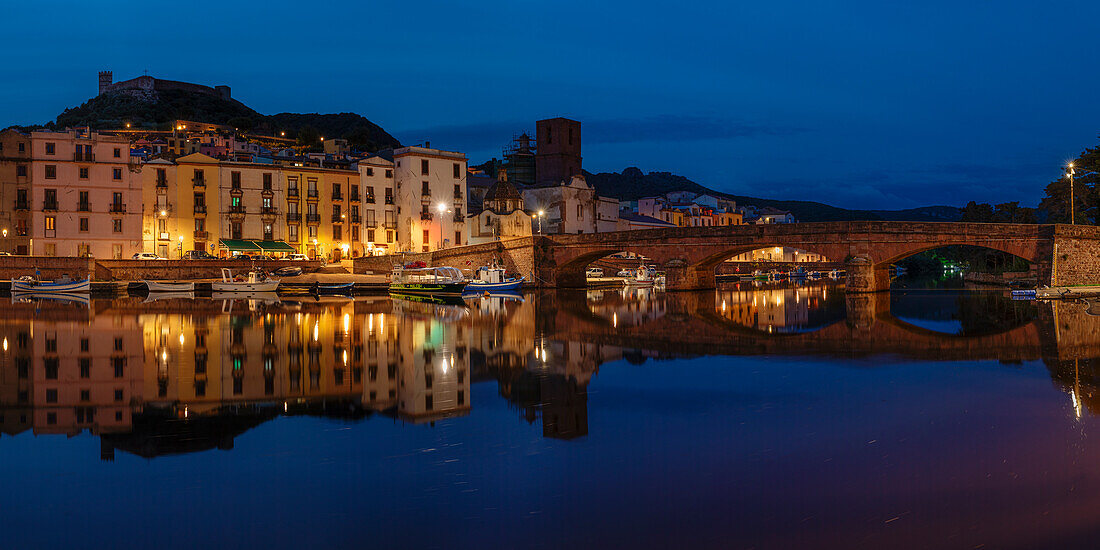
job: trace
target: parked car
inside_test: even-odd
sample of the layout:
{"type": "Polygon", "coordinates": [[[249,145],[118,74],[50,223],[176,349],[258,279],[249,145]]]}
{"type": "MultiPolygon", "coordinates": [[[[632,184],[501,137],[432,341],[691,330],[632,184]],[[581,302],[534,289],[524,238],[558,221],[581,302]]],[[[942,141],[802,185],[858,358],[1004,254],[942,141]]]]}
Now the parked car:
{"type": "Polygon", "coordinates": [[[309,259],[307,255],[303,254],[291,254],[284,258],[284,260],[297,261],[308,261],[309,259]]]}
{"type": "Polygon", "coordinates": [[[204,251],[200,250],[192,250],[184,252],[184,259],[191,260],[208,260],[217,259],[216,257],[204,251]]]}
{"type": "Polygon", "coordinates": [[[142,252],[144,253],[135,253],[132,257],[133,260],[162,260],[166,259],[158,256],[154,253],[142,252]]]}
{"type": "Polygon", "coordinates": [[[603,277],[604,273],[602,268],[594,267],[596,268],[590,268],[586,269],[586,278],[598,278],[603,277]]]}

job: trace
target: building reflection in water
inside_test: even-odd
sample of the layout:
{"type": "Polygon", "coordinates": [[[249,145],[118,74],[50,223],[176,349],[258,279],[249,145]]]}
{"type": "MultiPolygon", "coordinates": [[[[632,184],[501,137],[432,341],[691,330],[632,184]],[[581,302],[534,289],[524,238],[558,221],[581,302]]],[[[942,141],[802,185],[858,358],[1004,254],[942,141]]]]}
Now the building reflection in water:
{"type": "MultiPolygon", "coordinates": [[[[1066,390],[1078,412],[1100,412],[1093,389],[1100,378],[1100,320],[1069,303],[1019,309],[990,303],[1002,299],[989,294],[957,301],[964,331],[940,335],[892,318],[890,295],[846,299],[838,288],[813,284],[796,288],[731,287],[708,293],[669,293],[647,289],[625,291],[549,292],[470,298],[464,306],[426,304],[379,297],[276,303],[190,299],[145,302],[137,298],[92,301],[91,305],[56,303],[14,303],[0,311],[0,429],[7,434],[78,434],[86,431],[101,437],[103,458],[110,459],[118,449],[145,457],[232,447],[235,436],[282,415],[322,415],[353,419],[379,414],[417,425],[471,413],[471,383],[497,383],[498,391],[527,423],[540,423],[544,437],[570,439],[588,435],[588,386],[605,362],[713,354],[835,353],[1013,361],[1043,358],[1056,384],[1066,390]],[[1004,311],[1003,322],[989,322],[989,311],[1004,311]]],[[[921,315],[906,303],[907,316],[921,315]]]]}

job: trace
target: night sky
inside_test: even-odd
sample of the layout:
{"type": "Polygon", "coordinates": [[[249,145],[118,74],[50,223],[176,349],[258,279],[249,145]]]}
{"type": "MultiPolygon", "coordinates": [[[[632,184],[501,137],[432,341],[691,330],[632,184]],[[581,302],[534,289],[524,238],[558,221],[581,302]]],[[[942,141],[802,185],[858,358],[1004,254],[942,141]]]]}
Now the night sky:
{"type": "Polygon", "coordinates": [[[628,166],[678,173],[721,191],[777,198],[818,200],[845,207],[896,208],[976,201],[1036,203],[1062,163],[1097,142],[1100,72],[1095,69],[1096,40],[1088,25],[1100,16],[1098,2],[919,2],[846,2],[842,9],[825,2],[539,2],[523,0],[467,2],[286,2],[278,0],[197,5],[120,2],[3,3],[5,85],[0,87],[0,126],[45,122],[96,94],[97,70],[113,69],[116,81],[148,73],[163,78],[232,86],[234,97],[262,113],[354,111],[368,117],[408,144],[430,139],[433,146],[466,152],[475,163],[498,155],[514,133],[533,130],[536,119],[563,115],[583,121],[585,169],[617,172],[628,166]]]}

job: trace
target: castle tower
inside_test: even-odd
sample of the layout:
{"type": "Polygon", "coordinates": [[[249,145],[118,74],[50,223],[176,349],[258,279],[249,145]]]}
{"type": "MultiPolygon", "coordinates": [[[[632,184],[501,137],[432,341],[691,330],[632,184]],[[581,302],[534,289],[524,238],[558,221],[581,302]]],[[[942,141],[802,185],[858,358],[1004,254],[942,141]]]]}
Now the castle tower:
{"type": "Polygon", "coordinates": [[[556,183],[569,180],[575,175],[581,174],[581,122],[559,117],[536,122],[537,151],[536,156],[536,183],[556,183]]]}
{"type": "Polygon", "coordinates": [[[112,85],[113,81],[113,71],[100,71],[98,79],[98,94],[100,95],[106,92],[108,88],[112,85]]]}

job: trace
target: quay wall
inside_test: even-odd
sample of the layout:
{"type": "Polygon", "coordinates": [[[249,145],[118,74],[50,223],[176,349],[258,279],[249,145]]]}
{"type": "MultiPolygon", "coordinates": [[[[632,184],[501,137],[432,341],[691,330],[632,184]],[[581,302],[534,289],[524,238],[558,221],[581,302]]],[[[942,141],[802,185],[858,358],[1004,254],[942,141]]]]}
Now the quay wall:
{"type": "Polygon", "coordinates": [[[0,256],[0,281],[34,274],[37,268],[47,280],[67,275],[75,279],[90,277],[96,281],[139,280],[144,279],[203,279],[220,278],[220,270],[224,267],[232,269],[234,273],[245,272],[255,265],[269,271],[286,266],[300,266],[306,274],[320,269],[320,261],[260,261],[206,260],[99,260],[88,258],[32,256],[0,256]]]}
{"type": "Polygon", "coordinates": [[[536,285],[535,253],[534,237],[523,237],[503,241],[456,247],[427,252],[399,254],[382,256],[368,256],[353,259],[353,274],[389,274],[395,265],[420,261],[431,267],[448,266],[471,271],[479,267],[496,261],[509,271],[525,277],[531,284],[536,285]]]}

